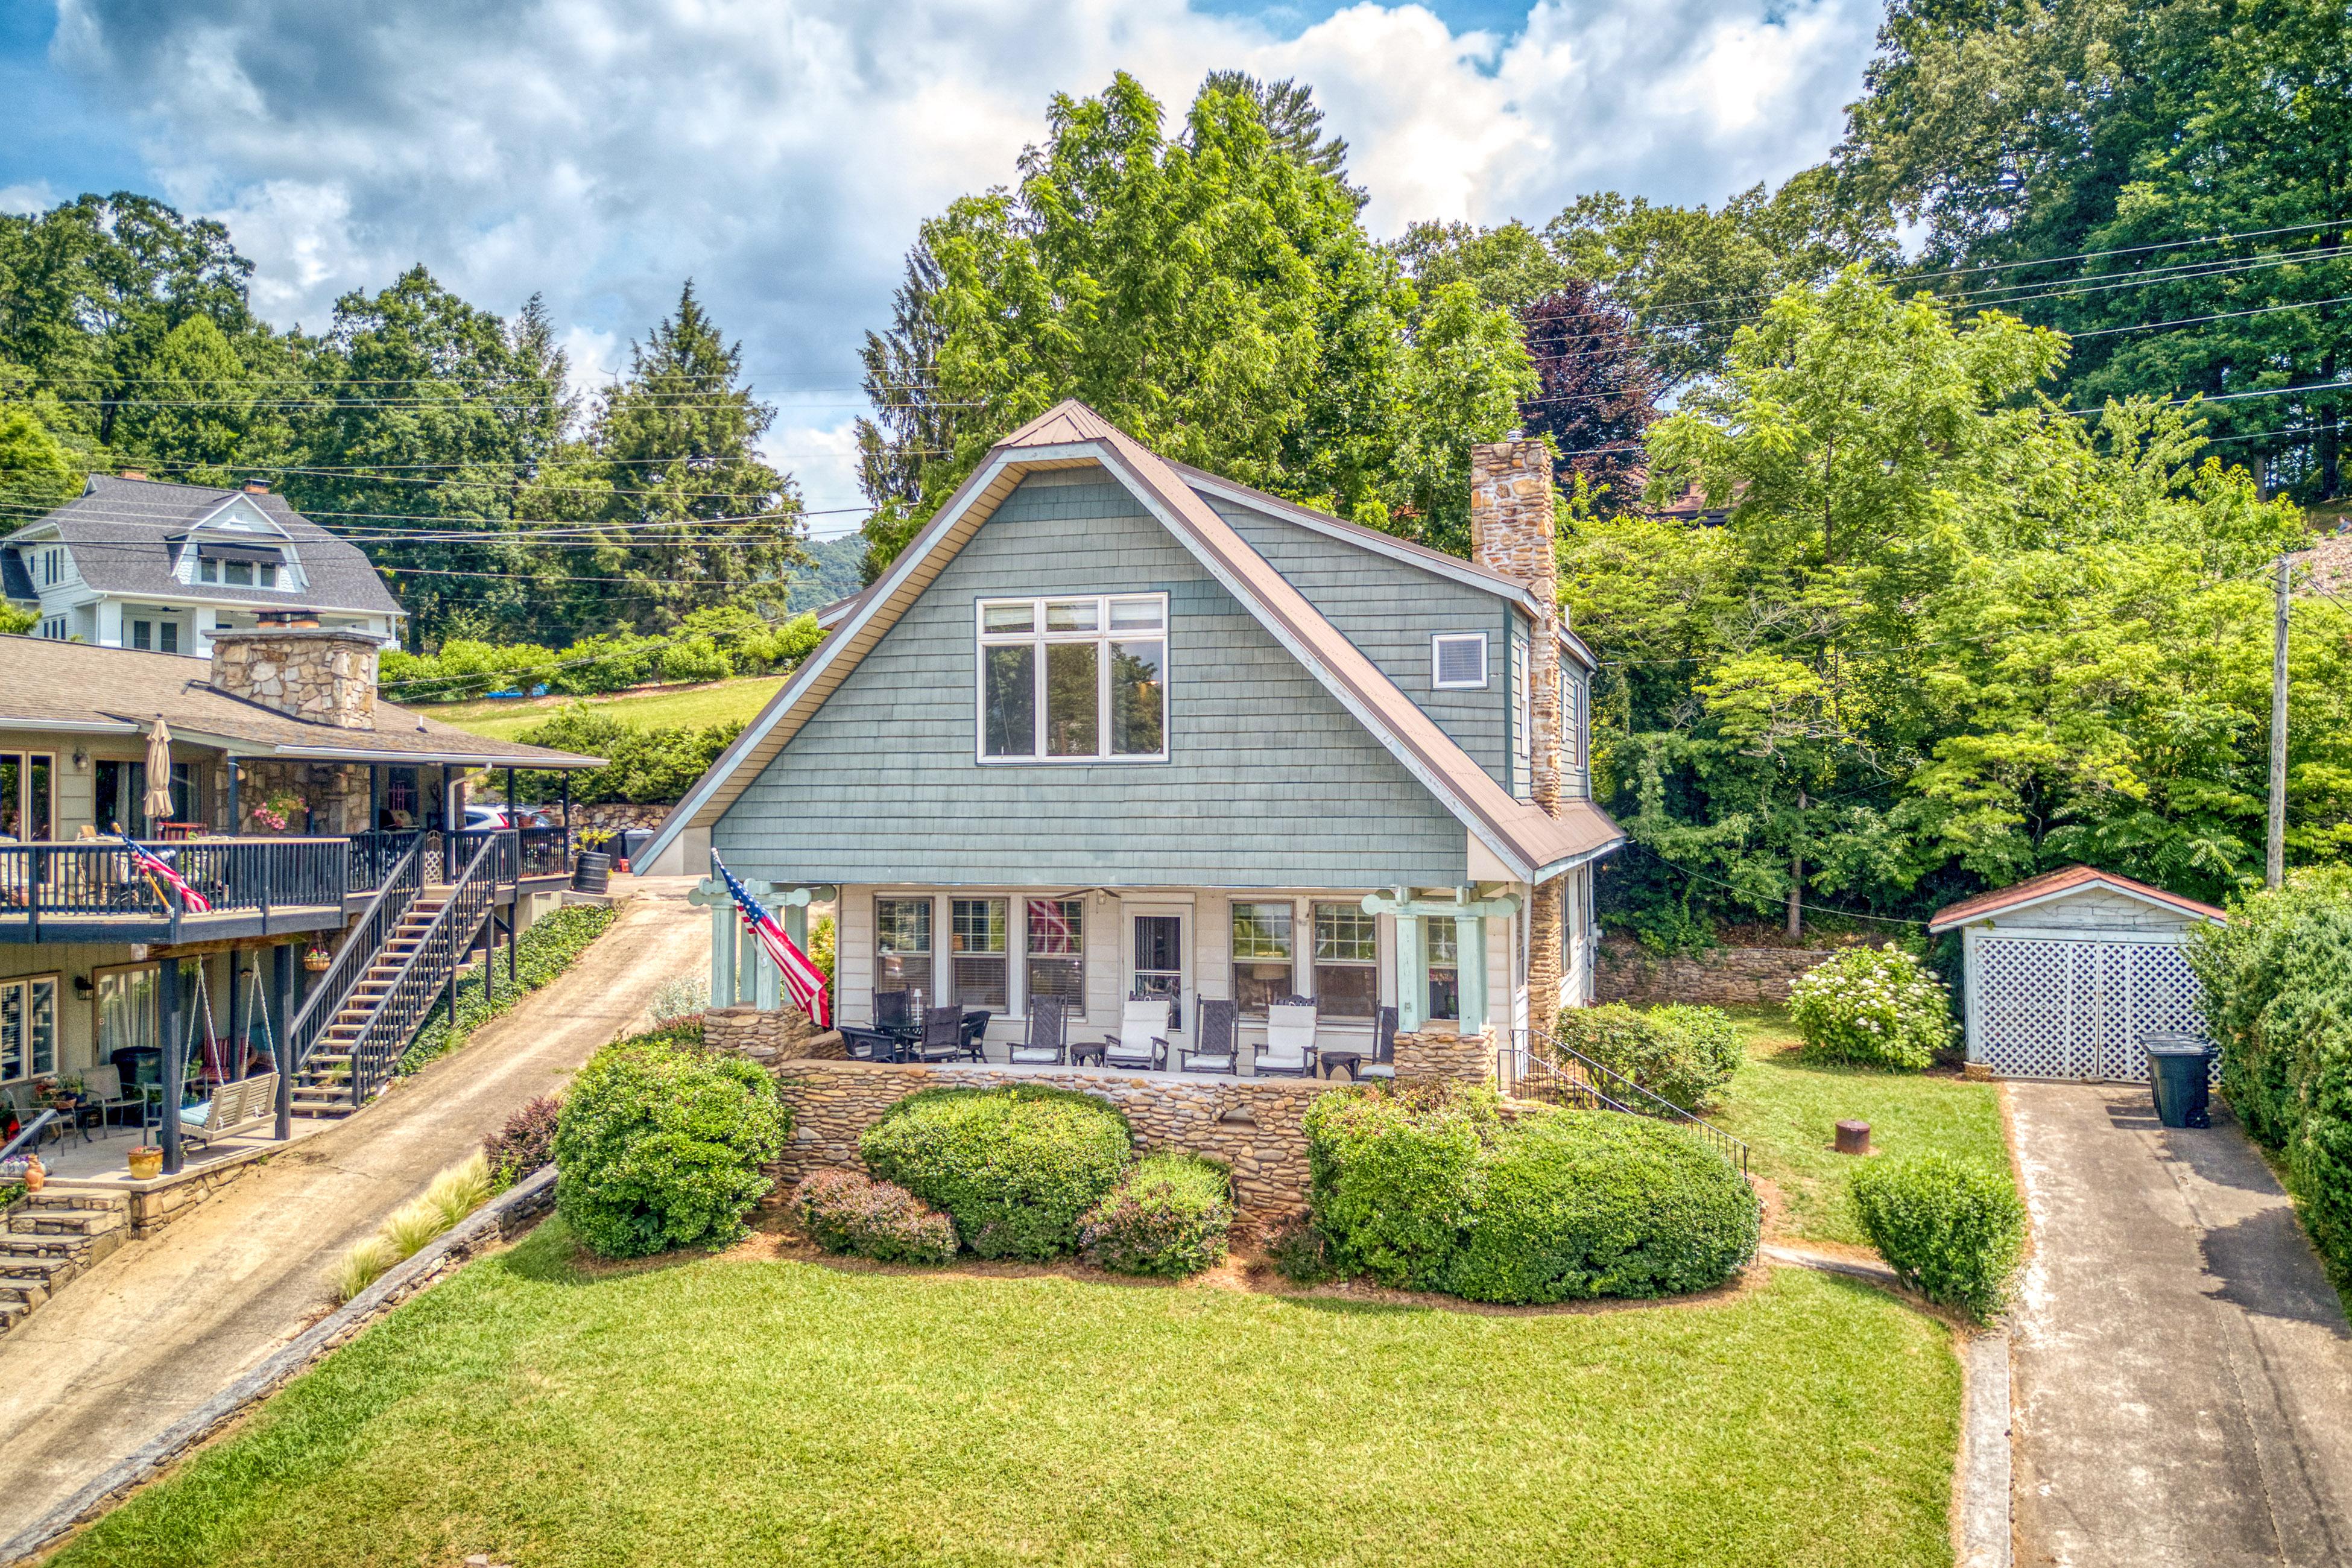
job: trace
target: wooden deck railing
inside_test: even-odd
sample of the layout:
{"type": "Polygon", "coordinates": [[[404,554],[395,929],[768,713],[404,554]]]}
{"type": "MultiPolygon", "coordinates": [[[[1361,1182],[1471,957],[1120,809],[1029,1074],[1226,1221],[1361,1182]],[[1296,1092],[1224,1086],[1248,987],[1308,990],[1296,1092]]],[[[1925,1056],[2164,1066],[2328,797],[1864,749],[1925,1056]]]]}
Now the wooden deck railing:
{"type": "Polygon", "coordinates": [[[0,924],[37,941],[44,918],[86,926],[96,921],[143,931],[164,927],[175,941],[185,920],[210,915],[268,915],[274,910],[341,905],[348,884],[347,842],[338,838],[226,838],[142,844],[184,879],[210,907],[194,911],[159,878],[141,871],[124,846],[105,840],[0,845],[0,924]]]}

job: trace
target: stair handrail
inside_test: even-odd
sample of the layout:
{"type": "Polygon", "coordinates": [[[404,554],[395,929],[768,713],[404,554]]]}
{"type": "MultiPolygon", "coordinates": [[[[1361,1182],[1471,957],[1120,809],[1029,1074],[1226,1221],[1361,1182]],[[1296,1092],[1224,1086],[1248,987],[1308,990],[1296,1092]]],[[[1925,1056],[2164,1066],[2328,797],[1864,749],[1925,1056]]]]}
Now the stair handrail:
{"type": "Polygon", "coordinates": [[[391,983],[349,1046],[351,1104],[360,1107],[389,1074],[387,1068],[426,1016],[444,983],[454,979],[459,956],[468,945],[495,896],[502,836],[487,837],[450,886],[448,896],[402,962],[391,983]]]}
{"type": "Polygon", "coordinates": [[[1509,1093],[1525,1079],[1533,1079],[1544,1089],[1597,1101],[1586,1108],[1647,1116],[1667,1121],[1695,1134],[1745,1176],[1749,1170],[1748,1147],[1745,1142],[1647,1089],[1632,1079],[1582,1054],[1559,1038],[1537,1030],[1516,1030],[1514,1046],[1503,1049],[1503,1084],[1509,1093]],[[1539,1044],[1549,1058],[1532,1048],[1539,1044]]]}
{"type": "Polygon", "coordinates": [[[328,1024],[341,1011],[422,890],[423,835],[418,835],[391,868],[358,921],[350,927],[331,965],[312,987],[286,1031],[286,1063],[281,1071],[299,1072],[305,1065],[328,1024]]]}
{"type": "Polygon", "coordinates": [[[0,1163],[16,1156],[19,1149],[28,1142],[37,1142],[42,1132],[59,1119],[59,1113],[55,1108],[47,1108],[22,1127],[16,1136],[0,1147],[0,1163]]]}

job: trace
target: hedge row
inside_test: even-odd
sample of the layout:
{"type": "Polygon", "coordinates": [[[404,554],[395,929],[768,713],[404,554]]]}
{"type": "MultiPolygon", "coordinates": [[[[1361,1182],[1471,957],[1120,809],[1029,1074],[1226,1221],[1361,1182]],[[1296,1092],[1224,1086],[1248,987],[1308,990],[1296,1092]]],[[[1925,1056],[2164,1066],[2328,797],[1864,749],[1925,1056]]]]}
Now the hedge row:
{"type": "MultiPolygon", "coordinates": [[[[638,727],[583,703],[568,704],[553,717],[518,733],[520,742],[607,759],[605,767],[572,773],[569,795],[574,803],[675,804],[744,728],[740,721],[701,726],[638,727]]],[[[562,786],[560,776],[543,773],[524,775],[523,793],[535,802],[553,799],[562,786]]]]}
{"type": "Polygon", "coordinates": [[[560,649],[531,644],[497,644],[453,637],[429,656],[391,650],[383,657],[378,675],[388,697],[402,703],[426,703],[478,698],[500,690],[588,695],[621,690],[652,682],[699,682],[773,671],[798,663],[824,637],[812,614],[773,623],[744,606],[709,606],[687,616],[675,631],[656,637],[624,633],[585,638],[560,649]]]}
{"type": "Polygon", "coordinates": [[[2298,872],[2278,891],[2255,893],[2234,903],[2228,925],[2200,927],[2188,952],[2202,988],[2201,1005],[2210,1037],[2223,1047],[2222,1089],[2238,1118],[2257,1141],[2284,1153],[2287,1173],[2315,1242],[2341,1277],[2352,1277],[2352,870],[2334,868],[2298,872]]]}
{"type": "Polygon", "coordinates": [[[1632,1079],[1642,1088],[1688,1112],[1714,1104],[1718,1091],[1728,1083],[1744,1058],[1744,1037],[1728,1015],[1715,1007],[1669,1004],[1640,1011],[1620,1003],[1561,1008],[1555,1025],[1555,1038],[1578,1053],[1632,1079]]]}

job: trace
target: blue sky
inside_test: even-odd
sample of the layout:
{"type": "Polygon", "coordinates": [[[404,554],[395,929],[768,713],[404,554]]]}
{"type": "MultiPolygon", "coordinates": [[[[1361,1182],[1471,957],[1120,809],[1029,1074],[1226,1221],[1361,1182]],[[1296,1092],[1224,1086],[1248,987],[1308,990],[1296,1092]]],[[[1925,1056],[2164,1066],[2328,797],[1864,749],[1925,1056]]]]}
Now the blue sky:
{"type": "Polygon", "coordinates": [[[1351,149],[1350,175],[1372,193],[1366,221],[1382,236],[1418,217],[1544,220],[1579,193],[1605,187],[1671,201],[1710,201],[1817,162],[1836,140],[1880,19],[1875,0],[1448,0],[1437,5],[1045,0],[0,0],[0,205],[25,211],[88,190],[139,189],[224,220],[256,268],[255,306],[279,325],[323,326],[342,291],[378,288],[417,261],[475,303],[505,312],[542,293],[584,378],[608,374],[692,276],[781,414],[769,455],[798,474],[813,508],[854,507],[849,422],[857,411],[856,345],[880,321],[916,225],[958,195],[1007,181],[1052,92],[1092,93],[1126,68],[1179,111],[1203,73],[1223,67],[1307,80],[1351,149]]]}

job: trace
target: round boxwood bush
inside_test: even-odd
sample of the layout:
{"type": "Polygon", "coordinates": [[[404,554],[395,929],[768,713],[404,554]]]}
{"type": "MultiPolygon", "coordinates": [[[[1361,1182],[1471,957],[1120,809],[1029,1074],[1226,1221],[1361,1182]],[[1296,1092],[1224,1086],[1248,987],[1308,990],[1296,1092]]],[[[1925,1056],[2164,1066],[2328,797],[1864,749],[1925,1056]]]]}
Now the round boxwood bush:
{"type": "Polygon", "coordinates": [[[1402,1289],[1444,1289],[1446,1273],[1478,1194],[1485,1151],[1502,1128],[1498,1104],[1492,1092],[1444,1083],[1396,1086],[1375,1082],[1319,1096],[1301,1118],[1309,1152],[1311,1212],[1337,1272],[1367,1274],[1381,1284],[1402,1289]]]}
{"type": "Polygon", "coordinates": [[[1880,1068],[1922,1069],[1954,1045],[1956,1037],[1949,1000],[1945,987],[1915,956],[1900,949],[1856,947],[1843,952],[1817,965],[1793,984],[1790,998],[1791,1016],[1804,1042],[1804,1053],[1812,1059],[1880,1068]]]}
{"type": "Polygon", "coordinates": [[[1079,1242],[1091,1260],[1114,1273],[1181,1279],[1223,1262],[1227,1251],[1227,1236],[1233,1215],[1230,1173],[1223,1163],[1191,1153],[1165,1152],[1145,1156],[1113,1194],[1087,1214],[1081,1226],[1079,1242]]]}
{"type": "Polygon", "coordinates": [[[772,1184],[761,1168],[780,1156],[791,1118],[764,1071],[740,1059],[709,1058],[641,1038],[606,1046],[580,1070],[562,1104],[552,1153],[558,1169],[558,1211],[582,1243],[606,1258],[633,1258],[694,1245],[722,1247],[744,1235],[744,1216],[772,1184]]]}
{"type": "Polygon", "coordinates": [[[1654,1297],[1708,1289],[1731,1278],[1753,1254],[1759,1236],[1760,1206],[1746,1181],[1723,1159],[1676,1125],[1605,1111],[1565,1111],[1523,1117],[1489,1153],[1462,1243],[1447,1272],[1444,1288],[1470,1300],[1526,1305],[1598,1297],[1654,1297]]]}
{"type": "Polygon", "coordinates": [[[1874,1161],[1856,1167],[1851,1178],[1852,1195],[1865,1234],[1901,1279],[1931,1300],[1984,1320],[2001,1310],[2024,1246],[2025,1213],[2008,1172],[1932,1152],[1900,1161],[1874,1161]]]}
{"type": "Polygon", "coordinates": [[[1117,1185],[1129,1163],[1131,1139],[1127,1118],[1108,1103],[1077,1092],[1024,1086],[987,1089],[930,1089],[903,1100],[861,1135],[859,1151],[869,1171],[950,1215],[964,1246],[981,1257],[1046,1259],[1075,1251],[1080,1220],[1117,1185]]]}
{"type": "MultiPolygon", "coordinates": [[[[1622,1004],[1562,1008],[1555,1026],[1555,1038],[1576,1052],[1613,1070],[1684,1110],[1696,1111],[1710,1104],[1738,1068],[1745,1051],[1742,1037],[1728,1015],[1714,1007],[1672,1004],[1641,1011],[1622,1004]]],[[[1635,1103],[1628,1109],[1647,1110],[1648,1106],[1635,1103]]]]}
{"type": "Polygon", "coordinates": [[[826,1170],[809,1176],[793,1189],[793,1203],[812,1239],[827,1251],[859,1256],[884,1262],[945,1263],[955,1258],[960,1245],[949,1217],[925,1205],[903,1188],[848,1171],[826,1170]]]}

